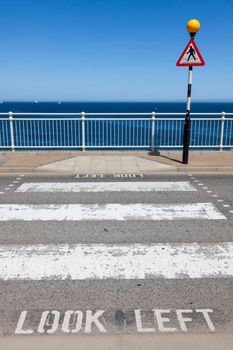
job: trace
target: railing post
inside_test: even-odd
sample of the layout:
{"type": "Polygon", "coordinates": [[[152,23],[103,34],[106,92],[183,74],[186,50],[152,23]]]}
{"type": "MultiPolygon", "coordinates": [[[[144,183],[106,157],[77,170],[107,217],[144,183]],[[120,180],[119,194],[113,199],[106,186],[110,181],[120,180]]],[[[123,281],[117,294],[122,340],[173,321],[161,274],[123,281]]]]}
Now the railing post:
{"type": "Polygon", "coordinates": [[[85,112],[81,112],[82,118],[81,117],[82,123],[82,151],[85,151],[85,146],[86,148],[85,143],[85,120],[86,120],[85,116],[85,112]]]}
{"type": "Polygon", "coordinates": [[[155,125],[156,117],[155,119],[156,114],[153,110],[152,115],[152,129],[151,140],[152,140],[151,142],[152,146],[151,144],[152,151],[154,151],[154,147],[155,131],[155,125]]]}
{"type": "Polygon", "coordinates": [[[12,152],[16,151],[15,150],[14,137],[14,130],[13,123],[14,119],[13,116],[13,112],[9,112],[8,115],[9,115],[10,131],[11,147],[12,152]]]}
{"type": "Polygon", "coordinates": [[[224,130],[225,116],[225,112],[222,112],[221,115],[222,116],[221,119],[221,124],[220,139],[220,151],[222,151],[223,147],[224,130]]]}

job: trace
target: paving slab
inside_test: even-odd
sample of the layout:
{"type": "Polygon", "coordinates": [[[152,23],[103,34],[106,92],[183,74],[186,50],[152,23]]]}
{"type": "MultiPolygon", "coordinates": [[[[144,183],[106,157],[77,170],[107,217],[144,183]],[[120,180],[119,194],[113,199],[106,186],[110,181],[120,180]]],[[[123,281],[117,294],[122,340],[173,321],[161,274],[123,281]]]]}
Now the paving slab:
{"type": "Polygon", "coordinates": [[[60,161],[38,167],[37,170],[46,171],[57,171],[72,172],[81,174],[88,173],[111,173],[116,172],[125,173],[123,172],[131,173],[152,172],[164,170],[170,170],[175,167],[172,165],[161,163],[153,160],[135,156],[105,156],[94,156],[76,157],[65,160],[60,161]]]}

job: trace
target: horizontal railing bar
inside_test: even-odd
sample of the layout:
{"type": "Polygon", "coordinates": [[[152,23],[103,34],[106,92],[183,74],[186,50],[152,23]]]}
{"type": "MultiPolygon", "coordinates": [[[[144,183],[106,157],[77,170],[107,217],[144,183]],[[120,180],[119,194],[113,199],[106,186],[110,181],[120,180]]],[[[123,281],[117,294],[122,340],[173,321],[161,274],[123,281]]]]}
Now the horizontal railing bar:
{"type": "MultiPolygon", "coordinates": [[[[112,121],[116,120],[114,121],[150,121],[153,119],[149,118],[86,118],[86,120],[91,121],[104,121],[108,120],[112,121]]],[[[165,120],[172,121],[181,121],[185,119],[183,118],[160,118],[159,116],[159,118],[155,116],[155,121],[161,121],[165,120]]],[[[199,121],[197,120],[208,121],[219,121],[222,119],[220,118],[196,118],[191,120],[199,121]]],[[[225,120],[232,120],[232,118],[225,118],[225,120]]],[[[56,120],[54,119],[46,119],[49,120],[56,120]]],[[[63,120],[63,119],[59,119],[59,120],[63,120]]],[[[75,119],[71,119],[71,120],[75,120],[75,119]]],[[[65,120],[69,120],[67,119],[65,119],[65,120]]],[[[77,120],[81,120],[79,119],[77,119],[77,120]]],[[[34,119],[37,120],[39,119],[34,119]]]]}
{"type": "MultiPolygon", "coordinates": [[[[190,145],[190,148],[220,148],[220,146],[218,145],[190,145]]],[[[223,145],[223,148],[226,148],[233,147],[232,145],[223,145]]],[[[162,145],[161,147],[163,147],[162,145]]],[[[170,147],[169,145],[168,147],[170,147]]],[[[175,145],[174,147],[176,147],[175,145]]]]}
{"type": "MultiPolygon", "coordinates": [[[[105,145],[107,146],[85,146],[85,148],[143,148],[147,147],[147,148],[151,147],[151,145],[147,145],[135,146],[131,145],[123,146],[105,145]]],[[[82,145],[74,145],[72,146],[15,146],[15,148],[82,148],[82,145]]],[[[9,148],[12,146],[0,146],[0,148],[9,148]]]]}
{"type": "MultiPolygon", "coordinates": [[[[107,146],[85,146],[85,148],[149,148],[152,146],[150,145],[141,145],[137,146],[133,145],[121,146],[105,145],[107,146]]],[[[15,146],[15,148],[61,148],[65,149],[66,148],[80,148],[80,150],[82,146],[80,145],[75,145],[71,146],[15,146]]],[[[219,145],[191,145],[190,148],[219,148],[219,145]]],[[[184,146],[182,145],[161,145],[158,147],[163,148],[181,148],[184,146]]],[[[226,148],[233,147],[233,145],[224,145],[223,148],[226,148]]],[[[11,146],[0,146],[0,148],[11,148],[11,146]]]]}
{"type": "Polygon", "coordinates": [[[104,115],[109,116],[107,115],[112,116],[118,116],[116,115],[122,116],[126,115],[130,116],[131,114],[131,116],[135,115],[140,116],[151,116],[153,112],[141,113],[135,112],[134,114],[133,112],[127,113],[116,113],[118,112],[114,113],[87,113],[89,112],[85,113],[85,116],[95,116],[104,115]]]}
{"type": "Polygon", "coordinates": [[[197,115],[195,116],[202,115],[211,115],[215,116],[213,115],[218,115],[222,116],[223,114],[224,113],[224,116],[229,115],[233,115],[233,113],[221,112],[222,113],[212,113],[214,112],[206,113],[208,112],[200,113],[201,112],[197,113],[193,112],[194,113],[190,113],[190,115],[197,115]]]}
{"type": "Polygon", "coordinates": [[[86,118],[86,121],[152,121],[152,119],[150,118],[86,118]]]}
{"type": "Polygon", "coordinates": [[[73,116],[71,115],[75,116],[82,115],[79,111],[79,113],[53,113],[39,112],[41,113],[28,112],[22,113],[24,112],[10,112],[8,113],[0,113],[0,115],[9,115],[9,113],[11,113],[11,115],[16,115],[14,116],[20,115],[18,116],[23,115],[27,115],[32,116],[30,115],[38,116],[36,115],[40,116],[47,115],[51,116],[56,115],[62,115],[60,116],[64,115],[64,116],[68,115],[73,116]]]}
{"type": "MultiPolygon", "coordinates": [[[[178,112],[174,113],[170,112],[161,112],[139,113],[132,113],[134,112],[126,113],[94,113],[90,113],[86,112],[85,111],[84,116],[135,116],[133,115],[140,116],[156,116],[175,115],[179,116],[180,115],[186,115],[186,113],[182,112],[178,112]]],[[[28,112],[23,113],[23,112],[7,112],[9,113],[3,112],[5,113],[0,113],[1,116],[7,116],[11,113],[12,116],[47,116],[45,115],[52,116],[82,116],[82,113],[68,113],[70,112],[64,113],[50,113],[42,112],[38,113],[28,112]]],[[[189,114],[195,116],[207,115],[214,116],[222,116],[222,113],[224,113],[224,116],[233,116],[233,113],[223,112],[214,113],[212,112],[208,112],[199,113],[193,112],[189,114]]]]}
{"type": "MultiPolygon", "coordinates": [[[[20,121],[80,121],[81,123],[82,119],[80,118],[13,118],[12,116],[11,120],[20,121]]],[[[152,121],[152,119],[150,118],[87,118],[84,120],[89,121],[152,121]]],[[[154,121],[182,121],[185,119],[183,118],[157,118],[155,117],[154,121]]],[[[221,118],[194,118],[193,121],[221,121],[221,118]]],[[[9,118],[0,118],[0,121],[9,121],[9,118]]],[[[225,121],[229,120],[233,120],[232,118],[225,118],[225,121]]]]}
{"type": "MultiPolygon", "coordinates": [[[[80,121],[81,123],[82,119],[80,118],[12,118],[12,120],[19,121],[80,121]]],[[[5,118],[6,119],[0,119],[0,121],[3,120],[10,120],[5,118]]]]}
{"type": "MultiPolygon", "coordinates": [[[[195,121],[220,121],[223,119],[221,118],[196,118],[191,120],[195,121]]],[[[229,120],[231,120],[232,122],[233,118],[223,118],[226,120],[224,121],[229,120]]],[[[174,119],[170,119],[168,120],[172,120],[174,119]]],[[[167,120],[166,118],[165,120],[167,120]]]]}
{"type": "MultiPolygon", "coordinates": [[[[20,112],[21,113],[17,112],[16,113],[12,112],[12,115],[21,115],[38,116],[48,115],[51,116],[55,115],[72,116],[82,116],[82,113],[68,113],[70,112],[64,113],[47,113],[43,112],[39,113],[34,113],[24,112],[26,113],[20,112]]],[[[105,116],[111,115],[115,116],[119,115],[120,116],[129,115],[151,116],[152,114],[152,112],[148,113],[110,113],[87,113],[85,112],[84,116],[91,115],[89,116],[100,115],[107,115],[105,116]]],[[[9,113],[0,113],[0,115],[9,115],[9,113]]],[[[177,113],[178,116],[180,113],[177,113]]],[[[181,113],[183,114],[185,115],[185,113],[181,113]]]]}
{"type": "MultiPolygon", "coordinates": [[[[58,146],[58,145],[56,146],[41,145],[37,146],[15,146],[15,148],[80,148],[81,150],[82,145],[65,146],[58,146]]],[[[11,148],[9,147],[11,146],[7,147],[7,148],[11,148]]],[[[1,145],[0,148],[2,147],[1,145]]]]}
{"type": "MultiPolygon", "coordinates": [[[[14,118],[11,120],[20,121],[80,121],[81,123],[82,119],[82,118],[14,118]]],[[[85,118],[86,121],[150,121],[153,119],[149,118],[85,118]]],[[[0,121],[4,120],[8,121],[10,119],[5,118],[4,119],[0,119],[0,121]]],[[[183,120],[183,118],[181,118],[178,120],[183,120]]],[[[175,118],[174,118],[171,120],[175,120],[175,118]]]]}

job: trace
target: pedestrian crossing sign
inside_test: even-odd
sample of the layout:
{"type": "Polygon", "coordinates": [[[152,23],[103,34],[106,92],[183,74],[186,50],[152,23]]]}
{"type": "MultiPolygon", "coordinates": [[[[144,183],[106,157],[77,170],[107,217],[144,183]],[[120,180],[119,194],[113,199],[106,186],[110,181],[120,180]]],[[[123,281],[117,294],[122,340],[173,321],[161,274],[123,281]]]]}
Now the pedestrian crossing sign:
{"type": "Polygon", "coordinates": [[[176,64],[176,66],[204,66],[205,64],[203,57],[202,57],[198,48],[193,38],[191,38],[191,39],[185,48],[183,52],[178,60],[176,64]]]}

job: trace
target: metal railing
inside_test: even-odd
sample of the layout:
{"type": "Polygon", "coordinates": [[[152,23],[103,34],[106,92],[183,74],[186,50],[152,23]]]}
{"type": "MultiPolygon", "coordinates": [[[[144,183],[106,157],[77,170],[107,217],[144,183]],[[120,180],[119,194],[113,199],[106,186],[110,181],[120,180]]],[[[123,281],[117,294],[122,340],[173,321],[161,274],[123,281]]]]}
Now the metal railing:
{"type": "MultiPolygon", "coordinates": [[[[10,112],[8,113],[0,113],[0,150],[20,150],[77,149],[85,150],[90,149],[180,149],[183,145],[183,130],[185,113],[90,113],[14,113],[10,112]]],[[[228,149],[233,147],[233,113],[223,113],[191,113],[191,132],[190,149],[228,149]]]]}

